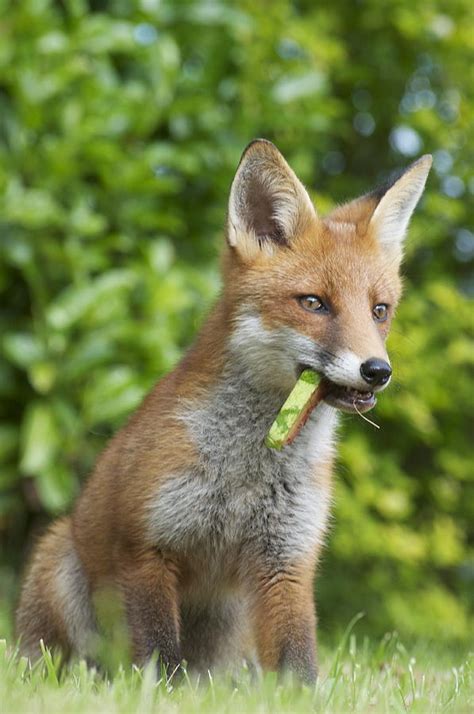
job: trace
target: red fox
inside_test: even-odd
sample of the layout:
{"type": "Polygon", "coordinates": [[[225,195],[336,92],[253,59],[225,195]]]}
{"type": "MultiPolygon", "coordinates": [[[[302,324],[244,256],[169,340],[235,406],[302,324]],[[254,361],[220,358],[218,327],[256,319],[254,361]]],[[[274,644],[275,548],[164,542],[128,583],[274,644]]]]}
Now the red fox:
{"type": "Polygon", "coordinates": [[[399,272],[403,241],[410,217],[423,191],[432,160],[429,154],[418,159],[390,184],[339,207],[326,217],[319,217],[308,194],[277,148],[267,140],[255,140],[245,149],[230,190],[225,246],[222,259],[223,291],[196,341],[175,369],[159,382],[101,455],[70,516],[57,520],[38,543],[24,580],[17,615],[17,630],[23,652],[34,658],[40,653],[40,640],[69,654],[92,658],[97,625],[92,596],[103,585],[115,587],[122,597],[135,663],[144,664],[156,653],[160,665],[172,672],[184,660],[194,669],[231,668],[246,660],[264,671],[291,672],[305,682],[314,682],[317,672],[313,579],[328,522],[335,437],[339,411],[368,411],[392,378],[385,342],[401,291],[399,272]],[[263,443],[269,428],[300,373],[308,367],[319,373],[326,384],[326,395],[294,442],[278,453],[263,443]]]}

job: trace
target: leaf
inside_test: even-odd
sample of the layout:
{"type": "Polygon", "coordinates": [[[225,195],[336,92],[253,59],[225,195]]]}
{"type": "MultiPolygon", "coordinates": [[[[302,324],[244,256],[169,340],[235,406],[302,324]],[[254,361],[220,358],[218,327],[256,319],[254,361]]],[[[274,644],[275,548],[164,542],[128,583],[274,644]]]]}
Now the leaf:
{"type": "Polygon", "coordinates": [[[61,439],[57,427],[51,405],[47,402],[37,401],[31,403],[28,407],[23,422],[21,432],[21,452],[20,469],[23,474],[28,476],[41,474],[51,467],[61,443],[61,439]]]}
{"type": "Polygon", "coordinates": [[[15,453],[18,446],[18,431],[14,424],[2,423],[0,426],[0,462],[5,462],[15,453]]]}
{"type": "Polygon", "coordinates": [[[2,346],[5,356],[14,364],[21,367],[28,368],[33,364],[41,360],[44,356],[44,350],[37,336],[31,333],[24,332],[22,333],[10,333],[5,335],[2,341],[2,346]]]}
{"type": "Polygon", "coordinates": [[[289,75],[283,77],[275,83],[273,90],[273,95],[276,101],[282,104],[285,104],[296,101],[304,97],[317,95],[321,92],[325,85],[325,76],[319,71],[313,70],[310,72],[299,75],[289,75]]]}
{"type": "Polygon", "coordinates": [[[118,270],[112,270],[83,286],[66,288],[63,292],[48,308],[47,317],[49,323],[54,329],[62,330],[69,328],[78,321],[90,310],[101,303],[101,301],[109,299],[115,293],[129,290],[136,284],[137,276],[130,270],[118,270]]]}
{"type": "Polygon", "coordinates": [[[74,498],[77,494],[77,482],[71,470],[63,464],[57,463],[49,465],[48,469],[39,475],[36,481],[37,490],[42,504],[50,513],[60,513],[65,511],[71,504],[74,498]]]}

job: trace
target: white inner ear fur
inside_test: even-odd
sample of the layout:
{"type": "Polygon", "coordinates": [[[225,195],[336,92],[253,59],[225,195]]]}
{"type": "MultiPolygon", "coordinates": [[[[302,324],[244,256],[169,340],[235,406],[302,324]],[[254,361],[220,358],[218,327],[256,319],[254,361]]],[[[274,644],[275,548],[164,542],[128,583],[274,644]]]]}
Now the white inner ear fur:
{"type": "Polygon", "coordinates": [[[409,167],[405,172],[382,197],[373,214],[370,223],[382,247],[401,258],[403,242],[411,216],[422,194],[432,162],[432,157],[426,154],[409,167]]]}
{"type": "Polygon", "coordinates": [[[271,244],[271,232],[276,228],[281,237],[286,241],[294,236],[302,219],[308,219],[317,215],[307,192],[279,151],[270,142],[256,142],[244,155],[231,187],[228,212],[228,240],[230,245],[245,247],[249,239],[272,252],[274,248],[271,244]],[[267,234],[264,228],[267,224],[269,229],[267,234]]]}

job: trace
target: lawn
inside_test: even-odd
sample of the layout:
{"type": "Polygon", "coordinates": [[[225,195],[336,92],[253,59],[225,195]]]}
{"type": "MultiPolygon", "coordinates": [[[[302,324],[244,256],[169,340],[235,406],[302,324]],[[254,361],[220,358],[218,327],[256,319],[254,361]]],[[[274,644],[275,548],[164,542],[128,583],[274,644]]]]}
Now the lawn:
{"type": "Polygon", "coordinates": [[[77,662],[61,672],[48,651],[32,670],[24,658],[17,658],[5,641],[0,641],[0,708],[3,714],[60,714],[99,712],[119,714],[156,712],[179,714],[187,712],[224,713],[228,712],[269,714],[307,712],[425,712],[431,714],[438,712],[474,712],[474,699],[472,669],[472,653],[463,655],[419,645],[409,649],[403,645],[396,634],[388,634],[379,642],[357,639],[356,635],[348,631],[337,648],[321,650],[321,673],[316,689],[299,688],[290,682],[278,683],[273,675],[267,675],[262,681],[254,682],[245,670],[232,682],[210,676],[204,681],[197,682],[187,677],[176,686],[162,677],[157,683],[152,666],[144,670],[118,667],[110,678],[87,669],[85,662],[77,662]]]}

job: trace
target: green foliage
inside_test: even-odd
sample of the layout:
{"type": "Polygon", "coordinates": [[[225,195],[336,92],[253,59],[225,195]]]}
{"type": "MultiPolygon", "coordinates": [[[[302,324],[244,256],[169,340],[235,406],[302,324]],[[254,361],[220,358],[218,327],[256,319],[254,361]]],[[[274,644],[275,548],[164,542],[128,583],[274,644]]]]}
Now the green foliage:
{"type": "Polygon", "coordinates": [[[356,610],[367,610],[367,627],[379,633],[393,627],[407,634],[462,640],[470,636],[474,561],[469,531],[474,521],[469,427],[472,422],[472,317],[467,298],[474,290],[468,259],[473,256],[472,212],[473,82],[473,39],[469,0],[420,2],[404,0],[316,3],[311,0],[274,0],[270,3],[209,1],[0,0],[1,33],[0,56],[0,534],[4,542],[0,589],[11,595],[28,533],[40,514],[55,515],[69,506],[107,436],[123,422],[155,380],[172,367],[190,341],[218,289],[217,257],[229,184],[244,145],[256,135],[274,140],[309,188],[320,211],[368,189],[424,151],[434,152],[435,166],[425,198],[413,222],[408,243],[406,293],[390,342],[397,383],[381,399],[374,416],[381,431],[351,416],[345,423],[335,497],[335,526],[317,586],[322,627],[333,634],[356,610]]]}

